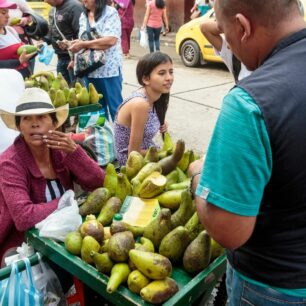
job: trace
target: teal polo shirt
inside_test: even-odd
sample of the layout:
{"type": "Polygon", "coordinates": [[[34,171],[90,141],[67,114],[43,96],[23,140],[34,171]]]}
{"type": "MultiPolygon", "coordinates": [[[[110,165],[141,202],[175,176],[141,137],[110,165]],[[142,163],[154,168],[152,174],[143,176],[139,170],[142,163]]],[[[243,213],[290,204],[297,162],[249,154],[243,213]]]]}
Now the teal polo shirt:
{"type": "MultiPolygon", "coordinates": [[[[240,88],[236,87],[228,93],[224,99],[223,104],[208,149],[202,174],[195,194],[208,202],[220,208],[235,214],[243,216],[257,216],[265,187],[270,179],[272,171],[272,153],[269,138],[261,111],[253,99],[247,92],[240,88]]],[[[302,297],[306,297],[306,289],[292,289],[272,288],[287,295],[302,297]]],[[[265,287],[270,287],[269,285],[258,282],[243,275],[238,273],[241,278],[253,284],[265,287]]]]}

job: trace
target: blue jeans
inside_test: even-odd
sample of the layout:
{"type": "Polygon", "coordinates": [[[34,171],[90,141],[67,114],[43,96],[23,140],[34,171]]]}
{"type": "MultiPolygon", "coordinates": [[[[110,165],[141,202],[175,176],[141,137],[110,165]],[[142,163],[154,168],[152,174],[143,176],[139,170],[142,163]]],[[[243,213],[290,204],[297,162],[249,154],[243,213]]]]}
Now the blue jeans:
{"type": "Polygon", "coordinates": [[[76,80],[76,78],[72,69],[67,69],[67,65],[68,66],[70,62],[70,58],[58,58],[57,69],[57,73],[59,73],[59,71],[67,82],[69,86],[74,84],[74,83],[76,80]]]}
{"type": "Polygon", "coordinates": [[[160,37],[161,29],[163,28],[154,28],[147,26],[148,39],[149,45],[150,53],[154,52],[154,44],[155,46],[155,51],[160,51],[160,37]]]}
{"type": "Polygon", "coordinates": [[[240,278],[228,262],[226,276],[226,283],[228,298],[228,306],[282,306],[286,305],[295,306],[299,306],[306,305],[306,298],[302,298],[286,295],[271,288],[266,288],[252,284],[240,278]]]}
{"type": "Polygon", "coordinates": [[[112,121],[114,121],[118,106],[123,102],[122,93],[122,75],[120,71],[119,76],[106,78],[91,78],[85,77],[84,80],[88,88],[88,84],[91,83],[96,87],[97,92],[103,94],[103,98],[99,102],[104,110],[108,121],[109,119],[108,111],[111,117],[112,121]]]}

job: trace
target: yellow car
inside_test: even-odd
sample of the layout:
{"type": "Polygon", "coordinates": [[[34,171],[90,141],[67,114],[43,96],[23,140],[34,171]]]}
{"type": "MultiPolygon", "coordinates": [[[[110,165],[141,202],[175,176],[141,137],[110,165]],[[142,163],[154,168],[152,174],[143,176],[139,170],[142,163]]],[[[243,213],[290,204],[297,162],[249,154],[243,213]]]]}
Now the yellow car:
{"type": "Polygon", "coordinates": [[[51,8],[51,6],[43,1],[44,0],[38,1],[40,0],[34,1],[29,0],[27,1],[31,9],[33,9],[34,12],[41,16],[46,20],[48,21],[49,19],[49,12],[51,8]]]}
{"type": "Polygon", "coordinates": [[[197,66],[206,62],[223,62],[219,56],[215,55],[214,50],[212,46],[207,40],[200,30],[200,25],[204,20],[214,19],[214,9],[210,9],[204,16],[194,19],[180,27],[176,35],[176,53],[180,55],[183,62],[185,66],[192,67],[197,66]]]}

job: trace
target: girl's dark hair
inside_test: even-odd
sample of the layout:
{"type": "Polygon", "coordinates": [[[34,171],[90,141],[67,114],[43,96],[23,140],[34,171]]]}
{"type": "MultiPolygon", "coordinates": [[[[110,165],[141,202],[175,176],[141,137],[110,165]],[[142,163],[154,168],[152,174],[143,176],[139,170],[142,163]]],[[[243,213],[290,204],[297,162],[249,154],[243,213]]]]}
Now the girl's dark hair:
{"type": "MultiPolygon", "coordinates": [[[[107,4],[108,6],[109,1],[107,0],[95,0],[96,4],[94,16],[95,21],[97,22],[100,17],[101,17],[106,6],[107,4]]],[[[89,11],[90,10],[86,9],[87,15],[88,16],[89,11]]]]}
{"type": "MultiPolygon", "coordinates": [[[[170,56],[164,53],[160,52],[153,52],[142,57],[139,61],[137,65],[136,70],[137,79],[140,85],[144,86],[143,78],[149,77],[151,73],[158,65],[169,62],[172,63],[172,60],[170,56]]],[[[167,94],[162,94],[160,98],[154,103],[154,108],[156,112],[159,119],[161,125],[163,126],[169,102],[169,93],[165,93],[167,94]]]]}
{"type": "Polygon", "coordinates": [[[136,0],[131,0],[132,4],[135,5],[136,0]]]}
{"type": "MultiPolygon", "coordinates": [[[[50,118],[51,117],[53,124],[57,125],[56,124],[58,123],[58,119],[57,118],[56,113],[49,113],[50,118]]],[[[15,116],[15,123],[16,127],[19,127],[20,126],[21,116],[15,116]]]]}
{"type": "Polygon", "coordinates": [[[162,9],[165,7],[165,3],[164,0],[155,0],[155,4],[157,8],[162,9]]]}

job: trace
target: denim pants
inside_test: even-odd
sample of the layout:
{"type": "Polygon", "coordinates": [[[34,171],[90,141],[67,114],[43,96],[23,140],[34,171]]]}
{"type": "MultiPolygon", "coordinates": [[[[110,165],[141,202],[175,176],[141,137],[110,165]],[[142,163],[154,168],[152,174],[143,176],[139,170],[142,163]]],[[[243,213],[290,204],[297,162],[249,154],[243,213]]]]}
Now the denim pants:
{"type": "Polygon", "coordinates": [[[67,69],[67,65],[68,66],[70,62],[70,58],[60,58],[59,56],[57,66],[57,73],[59,73],[60,72],[69,85],[69,86],[74,84],[76,78],[72,69],[67,69]]]}
{"type": "Polygon", "coordinates": [[[150,53],[154,52],[154,45],[155,47],[155,51],[160,51],[160,37],[161,29],[163,28],[155,28],[147,26],[148,39],[149,45],[150,53]]]}
{"type": "Polygon", "coordinates": [[[227,266],[226,279],[226,283],[228,298],[228,306],[283,306],[287,305],[292,306],[299,306],[306,305],[306,298],[302,298],[287,295],[275,290],[275,289],[258,286],[250,283],[242,279],[234,270],[228,262],[227,266]]]}
{"type": "Polygon", "coordinates": [[[98,93],[103,94],[103,98],[99,102],[104,110],[108,120],[110,119],[108,113],[109,112],[111,116],[112,121],[114,121],[118,106],[123,102],[122,93],[122,75],[120,71],[119,76],[106,78],[91,78],[85,77],[84,80],[88,88],[88,83],[92,83],[95,87],[98,93]]]}

